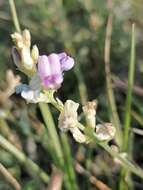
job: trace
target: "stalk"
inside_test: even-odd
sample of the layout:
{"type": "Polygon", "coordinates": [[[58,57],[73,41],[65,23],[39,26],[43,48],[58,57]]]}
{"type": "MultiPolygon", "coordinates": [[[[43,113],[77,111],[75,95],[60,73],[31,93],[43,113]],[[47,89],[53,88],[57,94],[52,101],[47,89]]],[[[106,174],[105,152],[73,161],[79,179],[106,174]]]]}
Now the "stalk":
{"type": "MultiPolygon", "coordinates": [[[[62,134],[61,138],[62,144],[62,148],[61,145],[60,139],[57,133],[55,124],[53,120],[53,118],[48,105],[44,103],[39,103],[39,106],[44,120],[50,137],[51,137],[51,142],[53,145],[53,150],[55,153],[57,164],[61,169],[65,171],[65,176],[64,180],[66,188],[69,190],[78,190],[75,173],[73,168],[72,157],[70,150],[70,148],[66,134],[62,134]]],[[[61,106],[53,100],[53,105],[60,111],[62,110],[61,106]]]]}
{"type": "Polygon", "coordinates": [[[57,164],[60,166],[64,165],[63,164],[63,159],[62,150],[60,142],[55,126],[52,115],[47,104],[43,103],[39,103],[39,105],[44,121],[46,125],[46,127],[48,131],[49,135],[51,138],[54,149],[56,158],[57,158],[57,164]]]}
{"type": "MultiPolygon", "coordinates": [[[[124,152],[128,152],[129,148],[129,138],[130,134],[129,133],[131,125],[131,111],[132,97],[132,93],[134,82],[135,64],[135,24],[132,24],[132,29],[131,44],[130,61],[129,67],[128,80],[128,87],[126,101],[125,112],[124,129],[124,137],[123,142],[124,140],[123,146],[123,150],[124,152]]],[[[123,168],[122,167],[121,173],[120,186],[120,190],[127,190],[128,188],[125,182],[125,177],[127,176],[128,172],[123,168]]]]}
{"type": "Polygon", "coordinates": [[[108,100],[108,104],[111,115],[111,119],[113,123],[117,130],[117,132],[115,138],[116,141],[119,146],[121,147],[122,143],[122,137],[121,126],[117,110],[115,98],[112,86],[111,76],[110,61],[110,54],[111,42],[112,28],[113,20],[113,16],[112,11],[109,15],[107,23],[106,32],[105,40],[104,55],[105,70],[106,86],[108,100]]]}
{"type": "Polygon", "coordinates": [[[66,164],[70,180],[72,185],[72,189],[77,190],[79,189],[77,185],[76,177],[73,166],[73,161],[70,148],[68,140],[66,134],[62,133],[61,135],[61,139],[62,143],[64,156],[65,160],[65,164],[66,164]]]}
{"type": "Polygon", "coordinates": [[[20,26],[18,18],[16,9],[15,5],[14,0],[9,0],[10,9],[11,9],[12,18],[15,28],[17,32],[21,32],[20,26]]]}

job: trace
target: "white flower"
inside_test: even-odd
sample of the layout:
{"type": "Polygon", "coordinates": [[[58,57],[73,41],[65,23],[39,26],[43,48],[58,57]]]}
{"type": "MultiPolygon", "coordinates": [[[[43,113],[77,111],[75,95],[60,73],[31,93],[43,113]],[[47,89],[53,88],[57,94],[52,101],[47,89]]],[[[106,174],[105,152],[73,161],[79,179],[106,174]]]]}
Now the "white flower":
{"type": "Polygon", "coordinates": [[[77,142],[82,143],[86,143],[86,138],[84,134],[79,130],[77,124],[78,126],[78,117],[77,110],[79,106],[79,104],[71,100],[67,100],[64,105],[63,111],[61,113],[59,117],[59,123],[58,127],[63,131],[70,131],[72,133],[73,137],[77,142]]]}
{"type": "Polygon", "coordinates": [[[63,131],[66,131],[76,126],[78,122],[78,117],[77,110],[79,106],[79,104],[74,102],[75,101],[69,100],[67,100],[64,105],[64,108],[59,117],[59,126],[58,124],[59,128],[63,131]]]}
{"type": "Polygon", "coordinates": [[[42,102],[49,103],[50,101],[47,95],[41,92],[39,91],[41,90],[34,90],[30,88],[31,87],[25,84],[20,84],[22,85],[18,85],[16,88],[16,93],[18,94],[20,93],[23,98],[28,102],[26,103],[35,103],[42,102]]]}
{"type": "Polygon", "coordinates": [[[27,102],[28,103],[34,103],[43,102],[48,103],[49,101],[48,97],[44,94],[37,90],[33,91],[35,90],[29,90],[27,91],[23,91],[22,90],[21,95],[27,102]]]}

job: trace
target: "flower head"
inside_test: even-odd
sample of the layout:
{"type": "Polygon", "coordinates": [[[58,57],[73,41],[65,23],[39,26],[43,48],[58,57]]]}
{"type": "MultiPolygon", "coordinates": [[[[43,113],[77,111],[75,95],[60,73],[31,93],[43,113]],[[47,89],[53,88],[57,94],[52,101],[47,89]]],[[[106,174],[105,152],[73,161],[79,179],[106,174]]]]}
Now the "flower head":
{"type": "Polygon", "coordinates": [[[65,53],[55,54],[57,53],[53,53],[48,56],[44,55],[43,56],[39,56],[38,63],[38,72],[41,79],[44,87],[47,89],[58,89],[63,81],[63,72],[66,71],[70,70],[73,67],[74,63],[74,62],[73,58],[72,58],[65,53]]]}

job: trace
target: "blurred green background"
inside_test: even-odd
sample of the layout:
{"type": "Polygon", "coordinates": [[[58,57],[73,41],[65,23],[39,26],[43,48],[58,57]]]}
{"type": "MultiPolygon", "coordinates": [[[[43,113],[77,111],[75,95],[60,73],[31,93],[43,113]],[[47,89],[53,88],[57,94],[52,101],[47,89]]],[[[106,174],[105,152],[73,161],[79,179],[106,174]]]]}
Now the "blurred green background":
{"type": "MultiPolygon", "coordinates": [[[[58,96],[63,102],[67,99],[72,99],[83,104],[88,100],[98,99],[98,117],[105,121],[109,121],[107,98],[105,90],[104,57],[104,45],[107,20],[110,11],[113,11],[113,30],[111,42],[111,69],[114,79],[115,95],[119,113],[121,120],[123,119],[124,107],[126,91],[116,82],[120,79],[127,82],[127,77],[130,53],[131,25],[134,21],[136,24],[136,60],[135,83],[142,91],[143,79],[143,0],[112,0],[112,10],[110,10],[110,5],[111,1],[105,0],[27,0],[15,0],[17,12],[22,30],[26,28],[31,31],[32,39],[32,45],[36,44],[40,50],[40,54],[48,54],[52,52],[60,52],[65,51],[75,58],[75,68],[68,73],[65,73],[65,80],[62,87],[58,92],[58,96]]],[[[10,117],[6,118],[7,128],[8,132],[0,128],[0,132],[7,137],[11,133],[17,141],[14,140],[26,154],[36,161],[42,167],[49,172],[51,169],[51,154],[45,155],[45,147],[42,143],[39,136],[43,135],[41,125],[42,118],[39,110],[36,105],[29,104],[28,106],[18,95],[11,96],[11,107],[2,105],[1,108],[10,111],[10,117]],[[34,156],[28,148],[30,146],[35,147],[34,156]]],[[[69,137],[72,149],[72,153],[75,159],[79,159],[84,166],[90,170],[113,189],[117,189],[117,185],[119,180],[119,171],[114,164],[112,168],[112,162],[108,155],[97,147],[93,146],[82,146],[78,145],[69,137]]],[[[5,73],[7,69],[11,69],[16,73],[21,75],[23,81],[27,80],[20,72],[16,70],[11,57],[11,48],[13,44],[9,35],[15,31],[12,19],[8,0],[0,0],[0,75],[1,87],[3,90],[3,82],[5,79],[5,73]]],[[[24,189],[40,189],[43,185],[31,179],[24,170],[17,162],[13,156],[0,148],[0,161],[7,166],[17,178],[21,180],[24,189]]],[[[142,94],[135,91],[133,99],[133,104],[132,123],[134,127],[142,129],[143,125],[143,118],[142,120],[143,111],[142,94]]],[[[135,134],[132,148],[134,160],[141,166],[143,166],[143,154],[142,150],[143,144],[143,140],[142,136],[135,134]]],[[[78,174],[78,182],[81,190],[96,189],[88,180],[88,178],[78,174]]],[[[135,189],[143,189],[143,182],[135,176],[133,179],[135,189]]],[[[0,180],[0,190],[11,189],[3,180],[0,180]]],[[[53,113],[57,116],[57,112],[51,107],[53,113]]]]}

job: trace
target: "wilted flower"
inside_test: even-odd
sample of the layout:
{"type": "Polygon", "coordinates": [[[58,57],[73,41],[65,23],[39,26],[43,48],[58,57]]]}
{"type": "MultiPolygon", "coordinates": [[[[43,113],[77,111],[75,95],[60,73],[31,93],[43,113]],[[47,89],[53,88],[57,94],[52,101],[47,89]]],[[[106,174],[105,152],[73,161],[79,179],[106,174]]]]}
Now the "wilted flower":
{"type": "Polygon", "coordinates": [[[59,127],[62,131],[66,131],[70,129],[75,127],[77,125],[78,121],[78,117],[77,110],[79,106],[79,104],[71,100],[67,100],[64,105],[64,109],[63,110],[60,114],[59,119],[59,127]]]}
{"type": "Polygon", "coordinates": [[[53,53],[48,56],[44,55],[43,56],[39,56],[38,63],[38,72],[41,79],[44,87],[47,89],[58,89],[63,81],[63,72],[66,71],[70,70],[73,67],[74,63],[74,62],[73,58],[72,58],[65,53],[55,54],[57,53],[53,53]]]}
{"type": "Polygon", "coordinates": [[[114,138],[116,131],[115,127],[110,123],[102,123],[104,124],[100,124],[96,125],[96,136],[102,141],[106,141],[107,140],[108,141],[114,138]]]}
{"type": "Polygon", "coordinates": [[[94,129],[95,129],[96,121],[96,115],[97,101],[95,100],[93,101],[91,101],[87,102],[85,106],[83,106],[83,111],[85,115],[88,126],[94,129]]]}
{"type": "Polygon", "coordinates": [[[74,138],[77,142],[83,143],[86,142],[86,138],[84,134],[79,130],[77,126],[78,124],[78,117],[77,110],[79,106],[79,104],[71,100],[67,100],[64,105],[64,109],[63,110],[60,114],[59,119],[59,125],[58,125],[61,130],[63,131],[67,131],[69,130],[72,134],[74,138]]]}

